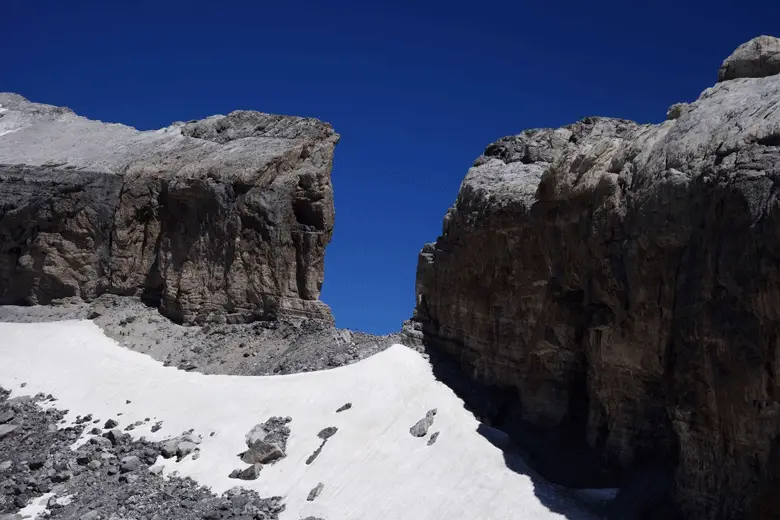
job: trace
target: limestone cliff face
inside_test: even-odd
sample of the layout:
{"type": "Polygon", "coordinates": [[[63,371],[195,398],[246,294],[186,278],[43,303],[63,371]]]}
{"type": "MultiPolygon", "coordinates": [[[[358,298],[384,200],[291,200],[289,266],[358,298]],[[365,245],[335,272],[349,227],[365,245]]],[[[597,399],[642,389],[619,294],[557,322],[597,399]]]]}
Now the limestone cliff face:
{"type": "Polygon", "coordinates": [[[241,111],[144,133],[125,126],[88,120],[67,109],[32,103],[15,94],[0,94],[0,304],[42,304],[64,296],[90,299],[105,292],[140,296],[174,319],[190,323],[221,315],[237,321],[283,314],[331,319],[328,308],[317,300],[323,280],[324,251],[332,235],[334,212],[330,173],[337,136],[330,126],[317,120],[241,111]]]}
{"type": "Polygon", "coordinates": [[[426,343],[455,357],[475,380],[513,390],[512,410],[502,412],[537,430],[553,432],[564,427],[576,433],[613,468],[628,470],[652,463],[667,463],[673,470],[672,496],[676,509],[688,518],[774,518],[765,511],[779,511],[775,496],[780,458],[780,199],[780,70],[777,38],[761,37],[740,47],[721,67],[718,84],[705,90],[695,102],[672,106],[665,123],[642,125],[619,119],[589,118],[560,129],[531,130],[492,143],[465,176],[457,200],[445,217],[442,236],[421,251],[418,268],[415,325],[426,343]]]}

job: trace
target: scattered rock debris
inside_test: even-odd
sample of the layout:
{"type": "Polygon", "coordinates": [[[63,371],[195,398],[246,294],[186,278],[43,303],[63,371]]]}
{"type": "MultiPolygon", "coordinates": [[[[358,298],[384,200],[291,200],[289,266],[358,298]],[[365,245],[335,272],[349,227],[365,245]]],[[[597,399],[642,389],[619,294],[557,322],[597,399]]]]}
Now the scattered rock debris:
{"type": "Polygon", "coordinates": [[[312,464],[317,457],[318,457],[328,440],[338,431],[337,427],[332,426],[323,429],[318,433],[318,437],[323,440],[320,445],[307,459],[305,463],[308,465],[312,464]]]}
{"type": "Polygon", "coordinates": [[[257,478],[264,464],[272,464],[287,456],[285,452],[290,433],[290,429],[287,425],[293,420],[289,417],[271,417],[266,422],[255,425],[245,436],[245,441],[248,449],[238,455],[242,461],[250,465],[244,469],[235,469],[228,477],[246,480],[253,480],[257,478]]]}
{"type": "Polygon", "coordinates": [[[324,440],[326,440],[333,436],[338,431],[337,427],[332,426],[330,427],[325,428],[318,433],[318,437],[324,440]]]}
{"type": "Polygon", "coordinates": [[[48,493],[54,494],[42,503],[46,509],[40,517],[67,520],[111,520],[135,518],[191,520],[262,519],[275,520],[284,508],[281,497],[262,498],[252,491],[234,488],[219,496],[196,484],[192,479],[173,476],[161,477],[162,467],[154,464],[161,453],[162,444],[133,439],[117,429],[111,429],[102,436],[93,437],[74,451],[71,447],[81,436],[89,423],[76,424],[59,429],[54,426],[66,415],[62,410],[38,408],[39,398],[8,402],[8,392],[0,389],[0,418],[9,416],[6,410],[13,409],[12,424],[20,434],[7,436],[0,444],[0,519],[17,519],[16,514],[32,500],[48,493]]]}
{"type": "Polygon", "coordinates": [[[427,412],[425,417],[419,421],[413,426],[409,430],[412,436],[417,437],[425,437],[433,423],[438,409],[432,409],[427,412]]]}
{"type": "Polygon", "coordinates": [[[320,481],[309,493],[307,499],[307,501],[312,501],[316,499],[321,493],[324,488],[324,484],[320,481]]]}

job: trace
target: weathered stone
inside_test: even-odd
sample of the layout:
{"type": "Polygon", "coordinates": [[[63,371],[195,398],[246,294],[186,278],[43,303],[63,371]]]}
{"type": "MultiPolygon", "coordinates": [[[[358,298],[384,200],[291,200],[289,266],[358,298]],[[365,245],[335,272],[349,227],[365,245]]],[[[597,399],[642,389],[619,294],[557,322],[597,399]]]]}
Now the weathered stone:
{"type": "Polygon", "coordinates": [[[336,413],[340,413],[344,411],[348,410],[352,408],[352,403],[346,403],[340,407],[336,410],[336,413]]]}
{"type": "Polygon", "coordinates": [[[328,439],[337,433],[338,429],[338,428],[334,426],[330,426],[325,428],[318,433],[318,437],[321,439],[326,440],[328,439]]]}
{"type": "Polygon", "coordinates": [[[248,464],[263,463],[269,463],[284,457],[285,455],[284,451],[275,444],[269,443],[262,440],[257,440],[241,457],[242,461],[248,464]]]}
{"type": "Polygon", "coordinates": [[[252,464],[252,465],[243,470],[238,473],[237,478],[244,480],[253,480],[257,479],[262,469],[262,464],[252,464]]]}
{"type": "Polygon", "coordinates": [[[133,471],[141,467],[141,462],[139,457],[134,455],[123,457],[120,461],[120,472],[125,473],[133,471]]]}
{"type": "Polygon", "coordinates": [[[780,74],[780,39],[774,37],[762,35],[751,40],[739,46],[721,65],[718,75],[718,81],[724,81],[739,78],[752,78],[763,77],[780,74]]]}
{"type": "Polygon", "coordinates": [[[427,346],[456,360],[470,377],[495,389],[495,398],[480,411],[484,419],[533,441],[537,466],[552,467],[555,459],[573,464],[561,451],[581,445],[594,451],[593,459],[624,472],[657,465],[670,469],[675,508],[688,518],[740,518],[749,512],[779,510],[780,454],[780,282],[780,202],[776,187],[780,172],[780,79],[774,66],[776,39],[750,42],[725,62],[720,82],[659,125],[642,125],[619,119],[589,118],[560,129],[531,130],[492,143],[465,176],[455,203],[445,216],[442,236],[420,252],[417,274],[415,324],[404,329],[419,332],[427,346]]]}
{"type": "Polygon", "coordinates": [[[0,424],[0,439],[10,434],[20,427],[18,425],[8,424],[0,424]]]}
{"type": "Polygon", "coordinates": [[[270,417],[266,422],[255,425],[246,435],[245,439],[247,446],[250,448],[258,442],[263,441],[266,443],[275,445],[284,453],[290,433],[290,429],[287,425],[293,420],[289,417],[270,417]]]}
{"type": "Polygon", "coordinates": [[[178,449],[178,440],[174,439],[164,442],[160,448],[161,455],[167,459],[176,456],[178,449]]]}
{"type": "Polygon", "coordinates": [[[424,418],[420,420],[414,425],[410,428],[410,432],[412,436],[417,437],[423,437],[427,435],[429,429],[432,425],[435,419],[437,411],[436,409],[432,409],[427,412],[424,418]]]}
{"type": "Polygon", "coordinates": [[[8,408],[0,413],[0,424],[2,424],[6,423],[10,421],[15,417],[15,413],[13,409],[8,408]]]}
{"type": "Polygon", "coordinates": [[[331,319],[329,310],[318,298],[323,278],[324,251],[332,235],[334,212],[330,173],[337,136],[329,125],[313,119],[241,111],[144,133],[129,127],[87,120],[64,108],[32,103],[17,94],[0,94],[3,116],[0,120],[0,304],[46,304],[57,298],[74,297],[90,300],[106,292],[141,296],[171,318],[185,322],[207,321],[226,314],[244,319],[285,315],[331,319]]]}
{"type": "Polygon", "coordinates": [[[103,437],[107,439],[115,446],[119,444],[128,437],[128,434],[123,433],[120,429],[113,429],[103,434],[103,437]]]}
{"type": "Polygon", "coordinates": [[[314,500],[320,495],[324,488],[324,484],[321,482],[311,490],[310,491],[307,497],[307,501],[312,501],[314,500]]]}
{"type": "Polygon", "coordinates": [[[195,443],[187,441],[182,441],[177,444],[176,450],[176,454],[178,457],[180,459],[185,457],[194,451],[198,447],[195,443]]]}

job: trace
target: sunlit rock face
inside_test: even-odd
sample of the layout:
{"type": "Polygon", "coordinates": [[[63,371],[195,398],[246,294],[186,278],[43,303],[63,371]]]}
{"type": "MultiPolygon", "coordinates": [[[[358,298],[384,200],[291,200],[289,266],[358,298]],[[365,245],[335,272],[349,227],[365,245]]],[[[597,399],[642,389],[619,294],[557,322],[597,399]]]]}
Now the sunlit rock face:
{"type": "Polygon", "coordinates": [[[65,108],[33,103],[15,94],[0,94],[0,303],[41,304],[68,297],[90,299],[106,292],[140,296],[177,321],[194,322],[215,318],[240,321],[284,315],[331,319],[329,310],[318,298],[323,279],[325,249],[333,233],[334,213],[330,173],[337,136],[329,125],[318,120],[241,111],[143,133],[126,126],[88,120],[65,108]]]}

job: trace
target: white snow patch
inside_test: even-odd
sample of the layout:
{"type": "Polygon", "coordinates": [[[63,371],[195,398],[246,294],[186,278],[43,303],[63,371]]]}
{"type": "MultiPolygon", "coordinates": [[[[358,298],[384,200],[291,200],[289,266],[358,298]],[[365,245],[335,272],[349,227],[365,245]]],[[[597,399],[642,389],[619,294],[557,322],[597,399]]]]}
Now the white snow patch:
{"type": "Polygon", "coordinates": [[[56,498],[55,501],[58,505],[64,506],[68,505],[72,503],[74,498],[74,495],[67,495],[65,496],[56,498]]]}
{"type": "Polygon", "coordinates": [[[35,519],[37,518],[47,511],[47,505],[50,498],[54,496],[54,493],[46,493],[33,499],[23,508],[18,511],[18,513],[22,518],[29,519],[35,519]]]}
{"type": "Polygon", "coordinates": [[[16,128],[10,130],[0,131],[0,136],[1,136],[15,132],[21,129],[22,128],[16,128]]]}
{"type": "Polygon", "coordinates": [[[590,507],[613,492],[587,492],[585,497],[508,468],[502,452],[477,431],[479,424],[450,389],[436,380],[429,364],[418,353],[399,345],[352,365],[326,371],[283,376],[251,377],[199,374],[166,367],[146,355],[121,348],[89,320],[37,324],[0,323],[0,385],[13,390],[13,395],[51,393],[59,399],[52,406],[69,410],[68,421],[90,413],[102,422],[113,417],[122,427],[147,417],[152,420],[128,433],[156,440],[178,435],[191,428],[203,436],[199,460],[157,460],[167,472],[190,477],[220,493],[238,484],[257,491],[261,496],[283,495],[286,508],[281,519],[294,520],[308,516],[364,520],[517,519],[555,519],[584,520],[599,517],[590,507]],[[254,425],[274,415],[293,417],[286,458],[274,465],[264,467],[257,481],[246,482],[227,478],[233,469],[246,467],[236,456],[245,449],[244,436],[254,425]],[[408,429],[434,407],[438,412],[430,432],[441,432],[435,444],[427,447],[426,438],[412,438],[408,429]],[[321,442],[316,433],[328,426],[338,426],[338,432],[330,438],[318,458],[310,466],[304,463],[321,442]],[[321,495],[311,503],[305,497],[320,481],[325,485],[321,495]],[[152,433],[150,427],[157,421],[164,421],[160,432],[152,433]],[[350,401],[352,409],[336,414],[335,410],[350,401]]]}

